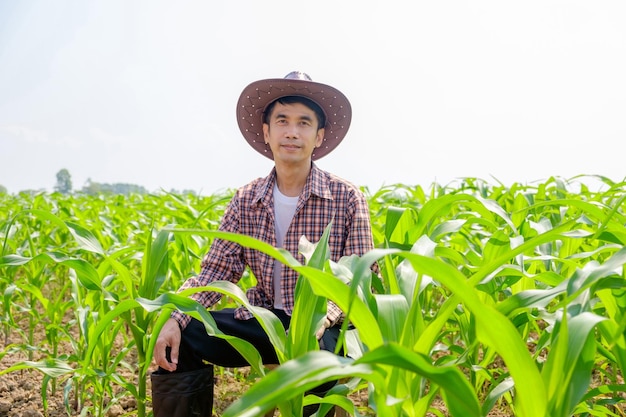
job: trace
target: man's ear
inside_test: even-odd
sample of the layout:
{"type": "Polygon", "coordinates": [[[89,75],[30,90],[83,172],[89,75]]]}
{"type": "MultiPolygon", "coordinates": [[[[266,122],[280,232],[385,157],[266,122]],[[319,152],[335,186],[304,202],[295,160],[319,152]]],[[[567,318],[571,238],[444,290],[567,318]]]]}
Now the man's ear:
{"type": "Polygon", "coordinates": [[[262,125],[263,131],[263,135],[265,144],[268,144],[269,140],[269,126],[267,123],[263,123],[263,127],[262,125]]]}
{"type": "Polygon", "coordinates": [[[316,143],[316,147],[320,147],[322,145],[325,133],[325,129],[324,128],[320,128],[317,132],[316,143]]]}

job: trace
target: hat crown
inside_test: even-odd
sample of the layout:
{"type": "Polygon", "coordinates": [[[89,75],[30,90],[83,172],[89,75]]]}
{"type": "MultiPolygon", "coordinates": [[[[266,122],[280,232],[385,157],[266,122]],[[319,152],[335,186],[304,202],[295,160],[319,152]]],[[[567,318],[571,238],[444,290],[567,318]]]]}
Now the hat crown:
{"type": "Polygon", "coordinates": [[[294,79],[308,81],[312,81],[312,78],[307,74],[301,71],[292,71],[283,78],[288,79],[294,79]]]}

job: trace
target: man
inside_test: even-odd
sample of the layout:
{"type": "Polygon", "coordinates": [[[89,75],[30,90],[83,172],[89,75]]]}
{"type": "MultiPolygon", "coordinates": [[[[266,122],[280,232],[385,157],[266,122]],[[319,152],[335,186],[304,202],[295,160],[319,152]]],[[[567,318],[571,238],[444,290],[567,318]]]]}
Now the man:
{"type": "MultiPolygon", "coordinates": [[[[304,259],[298,252],[298,242],[303,235],[310,241],[317,242],[332,219],[332,231],[329,243],[332,260],[337,261],[343,256],[362,255],[373,248],[369,211],[365,197],[358,188],[346,181],[320,169],[312,162],[330,153],[344,138],[351,122],[351,107],[347,98],[335,88],[312,81],[309,76],[301,72],[292,72],[282,79],[270,79],[253,82],[243,90],[237,105],[238,125],[245,139],[255,150],[274,161],[274,167],[267,177],[257,179],[238,189],[225,211],[219,230],[249,235],[275,246],[285,248],[304,264],[304,259]]],[[[154,358],[159,370],[152,374],[153,406],[155,417],[189,416],[211,416],[213,396],[213,365],[236,367],[248,365],[239,353],[222,339],[208,335],[202,323],[180,312],[173,312],[160,333],[155,346],[154,358]]],[[[238,281],[248,266],[259,282],[246,293],[251,304],[273,310],[287,330],[294,305],[294,293],[298,274],[270,257],[232,242],[216,239],[203,260],[201,272],[184,283],[181,289],[202,286],[216,280],[238,281]]],[[[278,363],[275,351],[264,331],[250,312],[243,308],[210,311],[220,331],[247,340],[258,349],[265,364],[278,363]]],[[[337,306],[329,301],[325,323],[316,334],[321,348],[333,352],[336,346],[342,314],[337,306]]],[[[221,298],[219,293],[204,292],[193,294],[194,298],[209,309],[221,298]]],[[[311,415],[317,407],[305,407],[305,415],[311,415]]],[[[315,393],[323,396],[326,386],[315,393]]]]}

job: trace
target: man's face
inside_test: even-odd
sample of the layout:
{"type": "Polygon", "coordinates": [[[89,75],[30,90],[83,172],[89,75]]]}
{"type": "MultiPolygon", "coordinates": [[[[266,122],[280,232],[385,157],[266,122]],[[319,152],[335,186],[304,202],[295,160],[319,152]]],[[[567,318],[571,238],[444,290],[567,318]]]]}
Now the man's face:
{"type": "Polygon", "coordinates": [[[272,151],[275,163],[287,163],[291,164],[302,163],[310,163],[311,157],[315,147],[321,146],[324,135],[324,129],[318,129],[318,121],[313,111],[302,103],[286,104],[276,103],[268,119],[268,123],[263,125],[264,139],[272,151]]]}

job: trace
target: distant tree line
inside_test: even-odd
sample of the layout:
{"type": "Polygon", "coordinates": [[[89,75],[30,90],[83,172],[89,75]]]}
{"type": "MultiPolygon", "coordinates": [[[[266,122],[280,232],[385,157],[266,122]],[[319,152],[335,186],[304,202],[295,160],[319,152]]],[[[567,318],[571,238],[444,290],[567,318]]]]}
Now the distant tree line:
{"type": "MultiPolygon", "coordinates": [[[[117,183],[111,184],[94,182],[89,178],[86,183],[79,192],[91,195],[108,194],[123,194],[127,195],[137,193],[142,194],[147,193],[147,190],[142,186],[124,183],[117,183]]],[[[68,194],[72,192],[72,186],[71,175],[67,169],[61,169],[56,175],[56,185],[54,186],[54,190],[63,194],[68,194]]]]}
{"type": "MultiPolygon", "coordinates": [[[[103,183],[92,181],[90,177],[79,192],[90,195],[111,194],[121,194],[125,195],[136,194],[146,194],[150,192],[143,186],[129,183],[103,183]]],[[[72,187],[71,176],[66,169],[62,169],[57,174],[57,182],[54,190],[66,194],[72,192],[72,187]]],[[[181,194],[197,194],[192,190],[184,190],[181,194]]],[[[173,193],[179,194],[180,192],[176,190],[169,190],[173,193]]]]}
{"type": "Polygon", "coordinates": [[[81,192],[89,195],[110,194],[122,194],[126,195],[133,194],[144,194],[148,192],[143,186],[125,183],[114,183],[112,184],[95,182],[88,178],[86,185],[82,186],[81,192]]]}
{"type": "MultiPolygon", "coordinates": [[[[76,192],[92,195],[109,194],[121,194],[125,195],[136,194],[146,194],[150,192],[144,187],[139,185],[127,183],[101,183],[93,181],[89,178],[84,186],[79,190],[73,190],[73,186],[70,172],[64,168],[56,173],[56,182],[53,188],[56,193],[69,194],[76,192]]],[[[169,192],[176,194],[185,194],[198,195],[195,191],[186,189],[181,192],[173,189],[169,192]]],[[[0,184],[0,194],[8,194],[7,188],[0,184]]],[[[45,190],[23,190],[22,192],[37,193],[45,190]]]]}

